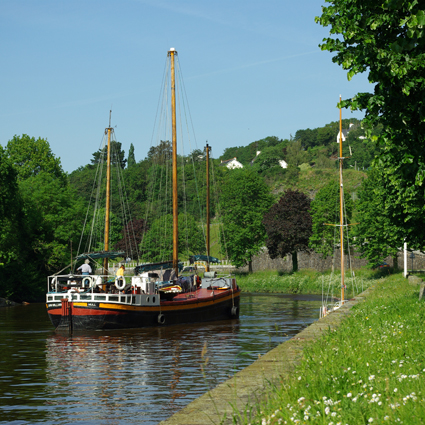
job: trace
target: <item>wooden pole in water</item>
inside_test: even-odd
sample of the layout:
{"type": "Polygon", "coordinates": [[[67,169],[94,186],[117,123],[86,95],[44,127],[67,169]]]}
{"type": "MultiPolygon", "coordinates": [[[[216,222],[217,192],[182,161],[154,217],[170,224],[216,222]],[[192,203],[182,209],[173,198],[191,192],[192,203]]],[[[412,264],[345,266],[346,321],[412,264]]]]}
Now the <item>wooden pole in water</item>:
{"type": "MultiPolygon", "coordinates": [[[[111,138],[111,130],[112,132],[111,123],[111,110],[110,112],[109,127],[105,130],[105,134],[107,134],[107,157],[106,194],[106,200],[105,223],[104,248],[105,253],[109,251],[109,238],[110,216],[110,194],[111,190],[110,186],[111,174],[111,138]]],[[[104,270],[104,274],[108,274],[108,258],[104,258],[104,262],[103,266],[104,270]]]]}
{"type": "Polygon", "coordinates": [[[207,253],[207,258],[208,256],[206,271],[209,272],[210,270],[210,264],[209,260],[210,254],[210,192],[209,169],[209,152],[211,148],[207,142],[206,147],[206,188],[207,192],[206,207],[207,229],[206,233],[207,253]]]}
{"type": "MultiPolygon", "coordinates": [[[[344,226],[343,228],[344,223],[343,218],[343,181],[342,177],[343,167],[342,139],[342,110],[340,106],[340,137],[339,156],[340,186],[340,238],[341,260],[341,303],[344,304],[344,291],[345,287],[344,278],[345,273],[344,256],[344,248],[343,239],[344,235],[343,232],[344,226]]],[[[341,95],[340,97],[340,103],[341,101],[341,95]]]]}
{"type": "Polygon", "coordinates": [[[173,199],[172,203],[173,207],[173,267],[176,277],[178,277],[178,203],[177,180],[177,151],[176,128],[176,111],[175,88],[175,68],[174,63],[177,52],[174,48],[170,48],[168,55],[170,56],[171,68],[171,104],[172,126],[172,163],[173,199]]]}

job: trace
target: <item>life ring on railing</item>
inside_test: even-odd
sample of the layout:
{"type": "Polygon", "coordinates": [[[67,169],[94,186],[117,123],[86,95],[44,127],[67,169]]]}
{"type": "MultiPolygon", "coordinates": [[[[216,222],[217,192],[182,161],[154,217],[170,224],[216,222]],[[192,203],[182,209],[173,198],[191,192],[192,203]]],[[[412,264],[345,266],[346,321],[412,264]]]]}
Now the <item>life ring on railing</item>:
{"type": "Polygon", "coordinates": [[[233,306],[231,310],[231,315],[234,316],[238,316],[238,308],[237,306],[233,306]]]}
{"type": "Polygon", "coordinates": [[[165,317],[161,312],[158,316],[158,323],[162,325],[165,324],[165,317]]]}
{"type": "Polygon", "coordinates": [[[51,286],[51,290],[56,290],[57,280],[57,278],[58,277],[54,276],[51,281],[50,288],[51,286]]]}
{"type": "Polygon", "coordinates": [[[84,276],[82,280],[82,284],[83,288],[91,288],[93,286],[94,280],[91,276],[84,276]]]}
{"type": "Polygon", "coordinates": [[[123,276],[117,276],[115,280],[115,287],[119,290],[123,290],[126,284],[126,282],[123,276]],[[121,281],[121,285],[120,283],[121,281]]]}

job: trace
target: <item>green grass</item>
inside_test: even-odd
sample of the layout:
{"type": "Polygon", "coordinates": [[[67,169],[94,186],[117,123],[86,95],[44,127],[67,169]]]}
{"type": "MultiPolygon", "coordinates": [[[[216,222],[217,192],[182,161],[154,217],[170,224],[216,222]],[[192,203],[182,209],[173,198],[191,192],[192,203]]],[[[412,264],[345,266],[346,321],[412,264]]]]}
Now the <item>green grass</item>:
{"type": "MultiPolygon", "coordinates": [[[[259,413],[248,422],[252,424],[354,424],[414,424],[425,423],[424,389],[425,385],[425,302],[418,300],[419,286],[410,286],[400,273],[383,279],[375,280],[374,290],[365,301],[353,307],[352,315],[346,318],[339,328],[325,334],[322,338],[306,348],[302,362],[296,369],[290,379],[271,389],[266,403],[250,407],[259,413]]],[[[241,423],[248,423],[246,419],[241,423]]]]}
{"type": "MultiPolygon", "coordinates": [[[[301,171],[296,182],[289,183],[283,180],[275,182],[274,185],[273,190],[276,194],[290,189],[294,190],[296,189],[313,197],[321,188],[325,186],[331,181],[338,182],[339,176],[337,169],[319,169],[311,168],[306,170],[301,171]]],[[[343,173],[344,183],[344,190],[346,194],[351,194],[356,193],[362,182],[367,176],[365,172],[351,169],[345,169],[343,173]]]]}
{"type": "MultiPolygon", "coordinates": [[[[288,273],[276,271],[261,271],[250,274],[246,273],[236,273],[235,276],[238,284],[243,292],[278,293],[295,294],[299,293],[304,294],[322,294],[323,292],[333,294],[338,297],[340,295],[341,279],[339,272],[335,273],[331,276],[330,272],[323,273],[310,269],[304,269],[294,273],[288,273]]],[[[346,276],[345,281],[346,287],[346,299],[361,292],[372,284],[375,278],[381,276],[370,269],[363,268],[355,271],[355,283],[351,277],[346,276]]]]}

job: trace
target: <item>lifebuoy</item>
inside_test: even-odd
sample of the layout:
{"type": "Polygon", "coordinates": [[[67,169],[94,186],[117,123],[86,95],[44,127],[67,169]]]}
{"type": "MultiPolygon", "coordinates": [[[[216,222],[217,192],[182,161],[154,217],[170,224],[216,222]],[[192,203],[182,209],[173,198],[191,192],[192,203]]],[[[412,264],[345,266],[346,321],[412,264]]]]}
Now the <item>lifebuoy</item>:
{"type": "Polygon", "coordinates": [[[51,288],[52,290],[56,290],[57,278],[56,276],[52,278],[51,283],[51,288]]]}
{"type": "Polygon", "coordinates": [[[158,323],[162,325],[165,324],[165,317],[161,312],[158,316],[158,323]]]}
{"type": "Polygon", "coordinates": [[[84,276],[82,280],[82,286],[85,288],[91,288],[93,285],[94,281],[92,277],[90,276],[84,276]]]}
{"type": "Polygon", "coordinates": [[[238,316],[238,308],[237,306],[233,306],[231,310],[231,315],[234,316],[238,316]]]}
{"type": "Polygon", "coordinates": [[[123,290],[126,284],[126,282],[123,276],[117,276],[115,280],[115,287],[119,290],[123,290]]]}

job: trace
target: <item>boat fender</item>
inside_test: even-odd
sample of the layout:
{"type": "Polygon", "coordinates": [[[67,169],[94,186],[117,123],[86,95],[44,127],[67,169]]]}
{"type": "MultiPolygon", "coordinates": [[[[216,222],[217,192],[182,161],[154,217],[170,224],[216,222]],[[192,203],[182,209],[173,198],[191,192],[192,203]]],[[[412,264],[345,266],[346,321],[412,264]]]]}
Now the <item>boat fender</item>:
{"type": "Polygon", "coordinates": [[[237,306],[233,306],[231,310],[231,315],[233,316],[237,316],[238,314],[238,308],[237,306]]]}
{"type": "Polygon", "coordinates": [[[101,286],[103,282],[102,283],[102,279],[99,275],[96,280],[96,286],[101,286]]]}
{"type": "Polygon", "coordinates": [[[126,282],[123,276],[117,276],[115,280],[115,287],[119,290],[123,290],[126,284],[126,282]]]}
{"type": "Polygon", "coordinates": [[[91,276],[87,276],[82,279],[82,286],[85,288],[90,288],[92,287],[94,282],[92,277],[91,276]]]}
{"type": "Polygon", "coordinates": [[[158,316],[158,323],[162,325],[165,324],[165,317],[161,312],[158,316]]]}

